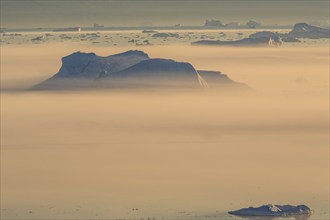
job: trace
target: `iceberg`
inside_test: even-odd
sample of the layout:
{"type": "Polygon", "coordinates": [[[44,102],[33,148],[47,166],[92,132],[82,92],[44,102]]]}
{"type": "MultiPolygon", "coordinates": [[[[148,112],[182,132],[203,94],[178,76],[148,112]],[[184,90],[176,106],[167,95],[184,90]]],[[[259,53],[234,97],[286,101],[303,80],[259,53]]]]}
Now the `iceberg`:
{"type": "Polygon", "coordinates": [[[213,40],[203,40],[192,42],[192,45],[201,45],[220,46],[277,46],[281,45],[281,43],[280,39],[274,38],[273,38],[270,36],[265,36],[267,37],[262,37],[250,38],[252,37],[242,39],[240,40],[229,41],[213,40]]]}
{"type": "Polygon", "coordinates": [[[330,29],[324,28],[319,27],[310,25],[306,23],[296,23],[293,28],[288,34],[290,36],[298,38],[309,38],[313,39],[326,38],[330,38],[330,29]]]}
{"type": "Polygon", "coordinates": [[[152,35],[152,37],[157,38],[162,38],[175,37],[179,37],[179,35],[178,34],[170,33],[156,33],[152,35]]]}
{"type": "Polygon", "coordinates": [[[323,28],[315,26],[310,25],[306,23],[297,23],[290,32],[286,33],[280,33],[268,31],[262,31],[254,33],[243,39],[230,41],[212,40],[201,40],[190,43],[193,45],[200,45],[221,46],[280,46],[284,42],[300,42],[300,38],[318,39],[323,38],[330,38],[330,29],[323,28]]]}
{"type": "Polygon", "coordinates": [[[269,205],[265,205],[258,207],[253,207],[245,208],[234,211],[230,211],[228,212],[229,214],[243,217],[255,216],[253,217],[288,217],[286,218],[293,217],[297,217],[301,218],[305,216],[305,217],[309,217],[312,213],[312,211],[308,206],[304,205],[292,206],[294,205],[281,205],[267,204],[269,205]]]}
{"type": "Polygon", "coordinates": [[[175,86],[185,88],[187,87],[192,88],[226,88],[230,87],[235,88],[249,88],[244,84],[235,82],[220,72],[214,71],[196,70],[193,65],[187,62],[179,62],[171,59],[159,58],[150,58],[148,54],[138,50],[131,50],[125,52],[104,57],[99,56],[94,53],[89,53],[75,52],[68,56],[62,58],[62,65],[59,71],[52,77],[34,86],[31,90],[46,90],[94,88],[115,88],[140,87],[158,87],[162,86],[171,87],[175,86]]]}
{"type": "Polygon", "coordinates": [[[270,37],[274,39],[281,38],[283,42],[300,42],[300,38],[314,39],[329,38],[330,38],[330,29],[323,28],[315,26],[310,25],[306,23],[297,23],[290,32],[286,33],[280,33],[268,31],[263,31],[254,33],[249,36],[251,38],[270,37]]]}

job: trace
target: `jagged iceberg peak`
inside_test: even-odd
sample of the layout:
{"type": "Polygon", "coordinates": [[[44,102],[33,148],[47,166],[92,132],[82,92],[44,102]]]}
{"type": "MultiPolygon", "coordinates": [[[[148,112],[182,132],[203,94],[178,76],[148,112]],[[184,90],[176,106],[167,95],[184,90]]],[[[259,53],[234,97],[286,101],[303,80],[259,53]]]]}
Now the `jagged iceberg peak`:
{"type": "Polygon", "coordinates": [[[143,51],[137,50],[131,50],[121,53],[108,56],[111,57],[126,56],[140,56],[146,58],[144,59],[149,59],[149,55],[143,51]]]}
{"type": "Polygon", "coordinates": [[[93,52],[87,53],[79,51],[78,51],[76,52],[75,52],[67,56],[62,58],[62,60],[67,59],[73,58],[76,59],[89,57],[90,58],[98,56],[94,53],[93,52]]]}
{"type": "Polygon", "coordinates": [[[269,210],[269,211],[274,212],[281,212],[281,209],[276,206],[277,205],[272,204],[268,204],[267,206],[269,210]]]}

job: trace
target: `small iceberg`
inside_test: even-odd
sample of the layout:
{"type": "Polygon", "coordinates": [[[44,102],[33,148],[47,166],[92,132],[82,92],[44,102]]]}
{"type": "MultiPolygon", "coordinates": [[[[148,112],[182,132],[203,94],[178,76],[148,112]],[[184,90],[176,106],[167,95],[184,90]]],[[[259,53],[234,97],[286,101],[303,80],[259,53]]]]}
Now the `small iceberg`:
{"type": "Polygon", "coordinates": [[[238,216],[243,217],[259,217],[257,218],[263,217],[267,218],[275,217],[288,218],[293,217],[301,219],[307,219],[312,213],[312,211],[308,206],[304,205],[293,206],[291,205],[281,205],[267,204],[269,205],[265,205],[258,207],[253,207],[245,208],[234,211],[230,211],[228,212],[229,214],[238,216]]]}

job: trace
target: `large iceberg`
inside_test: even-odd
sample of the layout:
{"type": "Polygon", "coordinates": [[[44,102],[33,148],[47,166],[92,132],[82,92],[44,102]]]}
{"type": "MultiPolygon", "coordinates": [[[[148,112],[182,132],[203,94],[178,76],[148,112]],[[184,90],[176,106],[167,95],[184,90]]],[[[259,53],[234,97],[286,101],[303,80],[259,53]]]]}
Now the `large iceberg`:
{"type": "Polygon", "coordinates": [[[65,89],[98,88],[119,88],[151,86],[155,87],[162,86],[175,87],[208,88],[229,88],[232,84],[233,88],[249,89],[246,85],[234,82],[226,75],[216,71],[199,71],[194,68],[192,64],[185,62],[178,62],[170,59],[156,58],[149,58],[148,54],[137,50],[131,50],[126,52],[104,57],[98,56],[94,53],[88,53],[76,52],[68,56],[62,58],[62,65],[58,73],[41,83],[33,87],[34,90],[65,89]]]}

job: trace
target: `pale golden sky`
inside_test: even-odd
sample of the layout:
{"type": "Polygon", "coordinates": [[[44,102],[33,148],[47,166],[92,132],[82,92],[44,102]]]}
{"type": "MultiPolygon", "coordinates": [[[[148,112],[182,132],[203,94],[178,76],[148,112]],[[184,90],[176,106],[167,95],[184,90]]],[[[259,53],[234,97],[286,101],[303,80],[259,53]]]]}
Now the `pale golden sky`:
{"type": "Polygon", "coordinates": [[[114,0],[97,1],[85,0],[1,0],[1,28],[25,28],[48,27],[87,26],[91,26],[95,23],[99,23],[108,26],[139,26],[144,23],[150,22],[154,25],[172,25],[180,23],[182,25],[202,25],[206,19],[218,19],[224,22],[236,21],[243,23],[249,20],[256,20],[266,24],[293,24],[299,22],[321,21],[325,22],[329,21],[329,0],[237,0],[149,0],[126,0],[122,1],[114,0]]]}

